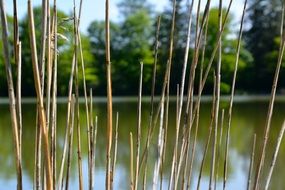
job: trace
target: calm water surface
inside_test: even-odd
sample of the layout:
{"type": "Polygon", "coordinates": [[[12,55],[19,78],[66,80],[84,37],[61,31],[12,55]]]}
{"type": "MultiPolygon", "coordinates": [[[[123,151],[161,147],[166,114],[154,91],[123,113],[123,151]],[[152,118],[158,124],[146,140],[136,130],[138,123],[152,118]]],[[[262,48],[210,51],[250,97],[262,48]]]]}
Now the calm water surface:
{"type": "MultiPolygon", "coordinates": [[[[242,101],[235,103],[233,113],[230,148],[230,161],[229,166],[228,189],[246,189],[248,169],[253,135],[255,132],[258,137],[257,148],[259,152],[267,110],[268,101],[253,101],[242,101]]],[[[114,104],[114,111],[120,113],[119,128],[118,155],[115,176],[115,189],[128,189],[129,185],[129,132],[136,133],[136,111],[137,103],[134,101],[116,101],[114,104]]],[[[12,189],[16,189],[16,176],[15,172],[13,147],[9,108],[8,104],[2,103],[0,107],[0,190],[12,189]]],[[[24,189],[33,189],[34,151],[36,116],[36,107],[34,103],[25,103],[23,106],[23,171],[24,179],[23,181],[24,189]]],[[[98,134],[96,152],[95,175],[95,186],[98,189],[104,189],[105,177],[105,140],[106,132],[105,128],[106,124],[106,103],[94,102],[94,115],[98,116],[98,134]]],[[[203,102],[200,115],[200,123],[198,135],[198,142],[191,189],[196,189],[198,171],[201,161],[203,149],[208,133],[210,118],[211,102],[203,102]]],[[[285,116],[285,101],[278,101],[276,104],[272,122],[272,128],[269,140],[268,151],[266,162],[268,166],[269,164],[279,131],[285,116]]],[[[175,101],[170,106],[170,116],[168,138],[168,150],[166,154],[166,160],[163,184],[163,189],[167,188],[169,174],[171,168],[170,164],[175,131],[175,101]]],[[[272,189],[281,190],[285,189],[285,163],[281,161],[285,159],[285,143],[282,143],[278,160],[272,179],[272,189]]],[[[58,105],[58,126],[57,133],[58,145],[57,160],[59,166],[59,162],[63,144],[66,118],[66,103],[62,103],[58,105]]],[[[87,146],[86,127],[84,105],[81,103],[81,114],[83,161],[84,179],[85,187],[87,187],[87,146]]],[[[72,160],[72,174],[70,182],[70,189],[78,189],[78,181],[77,158],[76,149],[74,148],[72,160]]],[[[149,110],[149,103],[144,101],[142,115],[142,137],[144,145],[146,138],[149,110]]],[[[208,157],[202,177],[201,189],[207,189],[209,181],[210,165],[211,161],[208,157]]],[[[154,148],[150,154],[150,164],[148,167],[148,179],[149,185],[151,185],[155,153],[154,148]]],[[[222,172],[223,156],[219,160],[220,167],[219,172],[218,189],[222,188],[222,172]]],[[[228,105],[227,102],[222,102],[221,107],[227,109],[228,105]]],[[[154,147],[157,141],[155,140],[150,144],[154,147]]],[[[264,173],[267,174],[268,168],[267,166],[264,173]]],[[[73,141],[76,142],[75,136],[73,141]]]]}

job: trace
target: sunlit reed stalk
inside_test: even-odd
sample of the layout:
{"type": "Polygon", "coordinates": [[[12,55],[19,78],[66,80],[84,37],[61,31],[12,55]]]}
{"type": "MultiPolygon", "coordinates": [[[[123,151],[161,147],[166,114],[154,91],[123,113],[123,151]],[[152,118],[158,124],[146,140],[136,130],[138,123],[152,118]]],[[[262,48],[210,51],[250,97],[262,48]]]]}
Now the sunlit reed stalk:
{"type": "Polygon", "coordinates": [[[54,57],[53,64],[53,72],[52,91],[52,99],[51,118],[51,124],[50,122],[51,130],[51,155],[52,159],[53,183],[53,189],[56,189],[56,180],[57,174],[56,176],[57,171],[56,162],[56,142],[57,120],[57,4],[56,0],[54,0],[53,15],[53,48],[54,46],[53,53],[53,59],[54,57]]]}
{"type": "Polygon", "coordinates": [[[259,185],[260,178],[262,171],[266,154],[266,149],[268,141],[271,125],[271,121],[273,113],[275,99],[277,86],[278,84],[280,70],[282,63],[284,52],[285,46],[285,42],[283,34],[284,14],[285,10],[284,1],[282,4],[282,15],[280,27],[280,38],[281,40],[279,50],[278,59],[277,63],[272,87],[270,100],[266,119],[264,135],[261,154],[258,160],[258,162],[255,179],[254,188],[252,189],[256,190],[258,189],[260,184],[259,185]]]}
{"type": "Polygon", "coordinates": [[[163,104],[161,109],[160,116],[160,124],[158,138],[158,142],[156,150],[157,151],[157,155],[154,169],[153,180],[152,189],[154,190],[158,189],[157,184],[158,186],[158,181],[161,165],[163,154],[163,148],[164,142],[163,144],[164,132],[163,124],[164,122],[164,104],[163,104]]]}
{"type": "MultiPolygon", "coordinates": [[[[147,139],[146,145],[142,155],[142,161],[140,165],[141,168],[143,161],[145,161],[145,165],[147,165],[147,159],[148,155],[149,147],[150,142],[153,136],[153,133],[154,129],[156,126],[160,111],[161,111],[162,103],[163,105],[162,100],[165,98],[166,90],[170,88],[169,87],[170,78],[172,61],[173,54],[174,34],[175,24],[176,4],[176,0],[173,0],[172,22],[171,27],[170,36],[169,51],[169,55],[166,67],[165,75],[164,76],[164,80],[162,88],[160,101],[156,112],[153,124],[152,124],[148,134],[147,139]]],[[[146,175],[144,175],[144,179],[143,182],[145,185],[146,181],[146,175]]],[[[168,115],[168,106],[166,106],[166,115],[168,115]]],[[[168,116],[166,116],[165,119],[168,120],[168,116]]],[[[168,124],[164,125],[167,126],[167,125],[168,124]]]]}
{"type": "Polygon", "coordinates": [[[223,189],[227,188],[226,187],[227,172],[228,158],[227,160],[229,147],[230,133],[231,128],[232,110],[233,105],[235,90],[236,78],[238,69],[240,53],[241,43],[243,31],[243,27],[245,14],[247,4],[247,0],[245,0],[243,10],[240,27],[238,39],[238,41],[236,53],[235,69],[234,70],[233,79],[231,89],[231,93],[229,110],[228,115],[228,125],[226,139],[225,162],[224,160],[224,176],[223,189]]]}
{"type": "Polygon", "coordinates": [[[28,8],[29,24],[30,42],[32,58],[33,70],[35,83],[35,87],[37,95],[37,99],[39,103],[39,112],[40,122],[39,124],[41,127],[43,137],[45,158],[45,162],[46,166],[45,165],[46,170],[47,184],[47,188],[48,190],[52,189],[52,177],[51,168],[50,153],[48,137],[48,133],[46,123],[46,118],[43,100],[42,92],[41,90],[40,77],[38,65],[37,51],[36,44],[35,32],[34,23],[34,17],[32,7],[31,0],[28,0],[28,8]]]}
{"type": "Polygon", "coordinates": [[[73,95],[71,105],[71,122],[69,127],[68,136],[69,134],[68,147],[68,151],[67,164],[66,175],[66,179],[65,190],[68,190],[69,188],[69,179],[71,166],[72,156],[73,139],[74,124],[75,116],[75,108],[76,102],[74,94],[73,95]]]}
{"type": "MultiPolygon", "coordinates": [[[[215,90],[216,96],[216,100],[214,116],[214,135],[212,147],[212,157],[210,177],[209,184],[209,190],[213,190],[214,188],[214,183],[216,164],[217,139],[218,127],[219,110],[220,106],[220,97],[221,79],[221,75],[222,55],[222,39],[220,36],[218,43],[218,59],[216,69],[216,92],[215,90]]],[[[222,32],[222,0],[219,0],[219,11],[218,15],[219,25],[219,32],[222,32]]]]}
{"type": "Polygon", "coordinates": [[[15,156],[15,160],[17,175],[17,189],[20,190],[22,189],[22,168],[20,151],[19,142],[19,136],[18,125],[16,107],[16,103],[14,89],[12,72],[12,68],[10,60],[10,54],[8,38],[8,27],[6,13],[4,3],[4,1],[2,0],[0,2],[1,26],[2,30],[3,52],[5,67],[7,81],[9,98],[10,106],[11,121],[12,125],[13,136],[14,146],[15,156]]]}
{"type": "Polygon", "coordinates": [[[134,189],[136,190],[138,187],[139,169],[139,161],[140,153],[141,135],[141,114],[142,110],[141,105],[142,94],[142,90],[143,72],[143,62],[140,62],[140,73],[139,86],[138,99],[137,116],[137,134],[136,151],[136,164],[134,180],[134,189]]]}
{"type": "MultiPolygon", "coordinates": [[[[213,94],[212,106],[211,113],[211,118],[208,131],[208,135],[204,149],[202,159],[200,166],[197,185],[197,190],[201,189],[200,188],[200,184],[203,170],[206,159],[207,154],[209,147],[212,135],[212,131],[215,114],[214,116],[215,109],[216,99],[215,95],[216,96],[215,90],[216,92],[216,83],[214,83],[213,94]]],[[[216,75],[214,73],[214,79],[216,79],[216,75]]]]}
{"type": "Polygon", "coordinates": [[[134,189],[133,178],[133,172],[134,174],[133,167],[133,137],[131,131],[130,133],[129,139],[130,147],[130,190],[133,190],[134,189]]]}
{"type": "Polygon", "coordinates": [[[256,134],[254,134],[252,149],[251,154],[250,163],[248,173],[247,188],[247,190],[250,190],[252,177],[253,167],[255,153],[256,141],[256,134]]]}
{"type": "Polygon", "coordinates": [[[21,57],[22,49],[21,42],[18,42],[17,47],[16,55],[15,55],[17,58],[17,107],[18,121],[18,125],[19,131],[18,129],[19,135],[19,149],[20,159],[22,162],[22,103],[21,98],[22,82],[21,84],[22,78],[22,55],[21,57]]]}
{"type": "Polygon", "coordinates": [[[269,189],[270,181],[271,180],[273,171],[276,164],[277,157],[279,152],[280,147],[283,137],[285,129],[285,122],[283,122],[283,124],[278,136],[277,141],[277,142],[273,156],[271,163],[270,168],[268,175],[266,179],[265,188],[265,190],[268,190],[269,189]]]}
{"type": "Polygon", "coordinates": [[[110,32],[109,11],[109,0],[106,0],[105,9],[105,29],[106,57],[106,67],[107,87],[107,133],[106,154],[106,180],[105,185],[107,190],[110,190],[110,186],[111,176],[110,172],[111,166],[111,160],[110,155],[111,157],[112,137],[112,88],[111,75],[110,46],[110,32]]]}
{"type": "MultiPolygon", "coordinates": [[[[154,51],[154,61],[152,75],[152,79],[151,96],[151,100],[150,104],[151,108],[149,118],[148,130],[147,141],[147,145],[150,138],[150,134],[153,127],[153,123],[154,105],[154,98],[156,82],[157,63],[158,59],[159,38],[161,20],[161,16],[158,16],[157,20],[156,35],[154,51]]],[[[143,179],[143,189],[146,189],[146,180],[147,168],[147,164],[145,164],[143,179]]],[[[139,174],[140,172],[141,168],[144,157],[145,159],[145,163],[147,163],[147,155],[145,154],[148,154],[146,148],[145,149],[144,153],[143,151],[142,160],[140,164],[139,170],[139,174]]]]}
{"type": "Polygon", "coordinates": [[[223,133],[224,117],[224,109],[222,109],[221,119],[220,122],[221,122],[220,126],[219,139],[218,139],[219,141],[217,149],[217,158],[215,176],[215,184],[214,189],[216,190],[217,186],[217,182],[219,177],[220,156],[221,156],[222,148],[223,133]]]}
{"type": "Polygon", "coordinates": [[[112,167],[111,172],[112,170],[111,183],[111,189],[115,189],[113,188],[114,184],[115,168],[117,160],[117,153],[118,137],[118,132],[119,118],[119,114],[117,111],[116,118],[115,133],[114,145],[113,154],[113,158],[112,167]]]}

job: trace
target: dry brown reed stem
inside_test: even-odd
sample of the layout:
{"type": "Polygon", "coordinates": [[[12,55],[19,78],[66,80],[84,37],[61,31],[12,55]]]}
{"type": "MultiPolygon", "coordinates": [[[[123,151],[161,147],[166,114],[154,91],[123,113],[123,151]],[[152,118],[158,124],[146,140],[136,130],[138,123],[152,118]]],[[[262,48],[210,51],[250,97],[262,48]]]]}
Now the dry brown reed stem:
{"type": "Polygon", "coordinates": [[[54,46],[53,53],[54,57],[53,64],[53,72],[52,91],[52,99],[51,118],[51,155],[52,159],[53,183],[53,189],[56,189],[56,175],[57,171],[56,162],[56,143],[57,119],[57,4],[56,0],[54,0],[53,13],[53,42],[54,46]]]}
{"type": "Polygon", "coordinates": [[[268,190],[269,188],[270,182],[274,168],[276,164],[277,157],[279,152],[280,147],[283,137],[285,129],[285,122],[283,122],[283,124],[278,136],[277,141],[277,142],[273,156],[271,163],[270,168],[268,175],[266,179],[265,188],[265,190],[268,190]]]}
{"type": "Polygon", "coordinates": [[[74,125],[75,115],[75,108],[76,102],[74,94],[73,95],[71,105],[71,122],[69,128],[68,135],[69,133],[68,148],[68,153],[67,164],[66,175],[66,179],[65,190],[68,190],[69,188],[69,178],[71,166],[72,154],[73,138],[74,125]]]}
{"type": "Polygon", "coordinates": [[[285,6],[283,1],[282,6],[282,16],[280,28],[280,38],[281,40],[279,50],[278,61],[276,67],[273,83],[272,87],[271,94],[266,121],[264,134],[262,148],[261,154],[258,161],[258,165],[257,167],[255,179],[254,188],[256,190],[259,188],[259,182],[263,167],[266,153],[266,149],[268,141],[268,137],[270,132],[272,115],[273,115],[274,104],[275,100],[276,90],[278,83],[279,75],[282,62],[284,53],[285,46],[285,42],[283,34],[284,13],[285,6]]]}
{"type": "Polygon", "coordinates": [[[134,189],[136,190],[138,187],[139,169],[139,159],[140,153],[141,135],[141,108],[142,90],[143,72],[143,62],[140,62],[140,73],[139,86],[138,99],[137,116],[137,134],[136,151],[136,164],[134,180],[134,189]]]}
{"type": "Polygon", "coordinates": [[[21,88],[22,72],[22,64],[21,57],[22,49],[21,42],[18,42],[17,47],[16,55],[17,59],[16,58],[17,62],[17,105],[18,121],[18,125],[19,131],[18,129],[19,135],[19,150],[20,160],[22,160],[22,114],[21,97],[21,88]]]}
{"type": "Polygon", "coordinates": [[[231,93],[229,110],[228,115],[228,126],[227,131],[225,156],[224,167],[224,180],[223,187],[225,190],[227,175],[227,164],[228,158],[227,160],[229,147],[230,134],[231,124],[232,114],[232,110],[234,97],[235,89],[236,79],[238,68],[240,52],[242,36],[243,32],[243,28],[245,13],[247,4],[247,0],[245,0],[243,10],[240,27],[238,41],[236,53],[235,67],[234,71],[232,84],[231,89],[231,93]]]}
{"type": "Polygon", "coordinates": [[[215,184],[214,189],[216,190],[217,182],[217,181],[219,177],[219,173],[220,159],[222,147],[223,132],[224,118],[224,109],[222,109],[221,120],[219,137],[219,141],[217,149],[217,161],[216,165],[217,163],[215,174],[215,184]]]}
{"type": "MultiPolygon", "coordinates": [[[[46,97],[46,115],[47,129],[49,129],[50,123],[50,115],[51,97],[51,93],[52,75],[52,69],[53,65],[52,58],[52,47],[51,42],[52,38],[51,23],[50,3],[49,0],[46,0],[46,10],[47,8],[46,15],[47,13],[46,17],[47,21],[46,22],[47,28],[46,37],[47,43],[46,50],[47,48],[47,63],[46,68],[47,66],[47,71],[46,76],[47,74],[46,97]]],[[[42,90],[44,89],[42,86],[42,90]]],[[[41,48],[46,48],[44,47],[43,47],[41,48]]]]}
{"type": "Polygon", "coordinates": [[[106,0],[105,11],[105,30],[106,56],[106,67],[107,87],[107,129],[106,158],[107,162],[106,163],[106,181],[105,185],[107,190],[110,190],[111,172],[110,174],[111,160],[110,155],[111,157],[112,139],[112,88],[111,75],[110,46],[110,32],[109,13],[109,0],[106,0]]]}
{"type": "Polygon", "coordinates": [[[19,142],[19,136],[18,125],[16,107],[16,103],[14,89],[13,81],[12,70],[9,53],[10,53],[8,39],[8,29],[6,13],[5,9],[4,2],[3,0],[0,1],[1,21],[2,34],[3,46],[3,54],[5,66],[7,82],[10,106],[11,121],[12,125],[13,137],[14,144],[15,158],[16,167],[17,175],[17,189],[20,190],[22,189],[22,171],[20,151],[19,142]]]}
{"type": "Polygon", "coordinates": [[[13,0],[13,29],[14,39],[13,43],[14,47],[14,56],[15,62],[17,66],[17,82],[16,99],[16,103],[17,109],[16,107],[17,113],[18,126],[19,138],[19,150],[20,160],[22,160],[22,123],[21,96],[21,66],[22,62],[21,61],[21,42],[19,41],[18,22],[17,4],[17,0],[13,0]]]}
{"type": "MultiPolygon", "coordinates": [[[[74,0],[73,2],[73,10],[74,26],[73,24],[74,30],[74,47],[75,67],[75,93],[76,103],[75,107],[76,113],[76,118],[77,138],[77,152],[78,160],[77,158],[78,167],[79,187],[79,189],[83,189],[82,165],[81,146],[81,133],[80,116],[79,97],[79,81],[78,60],[78,56],[79,36],[79,29],[78,18],[76,12],[76,5],[74,0]]],[[[80,51],[82,51],[81,48],[80,51]]]]}
{"type": "Polygon", "coordinates": [[[112,170],[111,183],[111,189],[113,189],[114,178],[115,174],[115,169],[117,158],[117,153],[118,137],[118,129],[119,117],[119,113],[117,112],[116,114],[116,118],[115,133],[114,145],[113,154],[113,158],[112,167],[111,172],[112,170]]]}
{"type": "Polygon", "coordinates": [[[247,186],[247,190],[250,190],[251,188],[250,189],[251,185],[251,180],[253,168],[254,158],[255,154],[256,138],[256,134],[254,134],[252,149],[251,154],[249,169],[248,174],[247,186]]]}
{"type": "Polygon", "coordinates": [[[39,103],[39,108],[40,124],[43,135],[44,148],[46,169],[47,184],[47,188],[48,190],[52,189],[52,176],[51,169],[50,152],[48,138],[48,132],[46,126],[46,118],[41,88],[39,71],[38,67],[38,63],[37,52],[35,35],[34,20],[33,11],[32,7],[31,0],[28,0],[28,5],[29,25],[30,37],[30,41],[32,56],[33,70],[35,83],[35,87],[37,94],[37,99],[39,103]]]}
{"type": "MultiPolygon", "coordinates": [[[[218,45],[218,60],[216,68],[216,92],[215,90],[216,96],[216,100],[214,116],[214,135],[212,147],[212,153],[211,168],[209,184],[209,190],[213,190],[214,188],[214,183],[215,173],[216,165],[215,167],[216,161],[217,141],[218,124],[220,103],[220,93],[221,75],[222,55],[222,42],[221,38],[219,38],[218,45]]],[[[222,32],[222,0],[219,0],[219,11],[218,16],[219,28],[219,32],[222,32]]]]}
{"type": "Polygon", "coordinates": [[[133,139],[131,131],[130,133],[129,139],[130,147],[130,190],[134,190],[133,177],[133,139]]]}
{"type": "MultiPolygon", "coordinates": [[[[215,95],[216,96],[215,90],[216,92],[216,83],[214,83],[213,94],[212,108],[211,113],[211,120],[209,126],[207,141],[205,145],[202,160],[200,166],[199,175],[198,177],[197,190],[201,189],[200,188],[200,184],[203,170],[206,159],[206,157],[210,143],[211,138],[212,134],[212,128],[214,120],[215,114],[214,116],[215,109],[216,99],[215,95]]],[[[216,76],[214,73],[214,81],[216,80],[216,76]]]]}

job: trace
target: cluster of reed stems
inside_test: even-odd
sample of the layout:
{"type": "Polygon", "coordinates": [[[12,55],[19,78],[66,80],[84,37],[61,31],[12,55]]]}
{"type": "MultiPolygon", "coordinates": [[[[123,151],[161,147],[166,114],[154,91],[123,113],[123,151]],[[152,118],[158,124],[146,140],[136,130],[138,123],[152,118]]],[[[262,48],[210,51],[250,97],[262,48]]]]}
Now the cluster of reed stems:
{"type": "MultiPolygon", "coordinates": [[[[209,62],[205,63],[205,51],[207,44],[208,23],[211,0],[208,0],[201,15],[201,0],[194,0],[189,5],[189,18],[183,66],[181,73],[181,83],[177,85],[176,108],[174,146],[170,147],[167,137],[169,119],[170,85],[173,57],[175,23],[176,19],[176,0],[173,0],[172,24],[170,29],[169,44],[169,52],[160,99],[155,106],[154,97],[156,86],[156,74],[159,52],[159,44],[161,15],[158,17],[154,50],[154,57],[148,130],[145,143],[142,139],[142,105],[143,73],[143,62],[140,63],[140,76],[138,86],[137,127],[136,134],[130,133],[130,189],[134,190],[139,189],[190,189],[197,180],[196,189],[200,189],[201,181],[206,160],[206,156],[210,154],[211,161],[210,166],[209,189],[216,189],[219,178],[219,169],[223,167],[222,188],[226,190],[228,177],[229,153],[234,97],[242,38],[244,18],[246,13],[247,0],[244,3],[236,51],[235,69],[233,75],[228,110],[220,109],[221,93],[222,67],[222,37],[233,0],[230,1],[223,16],[223,0],[219,1],[219,15],[218,19],[219,27],[215,44],[209,62]],[[204,87],[212,68],[214,79],[211,119],[208,129],[208,134],[200,163],[195,163],[199,168],[197,179],[193,178],[193,167],[195,161],[197,140],[199,129],[201,99],[204,87]],[[165,174],[166,151],[171,151],[171,169],[169,174],[165,174]],[[151,144],[156,152],[154,167],[149,168],[149,161],[151,144]],[[192,37],[193,25],[193,11],[195,1],[197,1],[195,37],[192,37]],[[190,64],[189,55],[190,44],[194,45],[194,53],[190,64]],[[153,170],[152,181],[147,183],[147,170],[153,170]],[[193,82],[198,75],[199,85],[196,90],[193,82]],[[157,135],[157,143],[152,143],[155,135],[157,135]],[[189,72],[189,78],[186,82],[186,72],[189,72]],[[199,93],[194,100],[195,90],[199,93]],[[168,184],[163,183],[163,179],[167,179],[168,184]],[[222,158],[223,166],[219,164],[222,158]],[[184,87],[187,81],[188,88],[184,87]]],[[[88,184],[88,189],[94,189],[95,179],[94,181],[98,117],[93,117],[93,97],[91,88],[88,96],[85,77],[85,69],[80,32],[80,21],[82,10],[83,0],[80,0],[80,5],[77,9],[75,0],[73,2],[73,42],[74,48],[69,83],[64,145],[62,153],[58,152],[57,148],[57,47],[58,25],[56,0],[53,1],[53,7],[49,0],[42,0],[42,17],[40,54],[38,57],[32,1],[28,0],[27,3],[29,23],[29,34],[34,78],[37,98],[37,104],[35,148],[34,189],[69,189],[72,154],[76,148],[77,156],[78,178],[79,184],[78,189],[84,189],[84,182],[88,184]],[[86,126],[88,151],[88,180],[83,178],[82,153],[79,94],[79,79],[80,74],[83,79],[84,99],[86,115],[86,126]],[[73,145],[74,131],[77,138],[76,145],[73,145]],[[56,162],[60,155],[61,161],[59,167],[56,162]],[[81,68],[82,74],[78,73],[81,68]]],[[[4,0],[0,0],[1,28],[3,44],[3,52],[7,78],[16,167],[17,177],[17,190],[23,189],[22,160],[22,122],[21,99],[21,43],[19,39],[17,7],[17,0],[13,0],[14,14],[13,26],[14,30],[13,54],[17,68],[16,93],[14,87],[10,48],[8,41],[8,28],[4,0]]],[[[258,137],[254,135],[248,175],[247,189],[268,189],[285,129],[285,123],[280,131],[268,174],[263,185],[262,174],[264,170],[266,151],[269,136],[279,74],[285,47],[285,41],[283,33],[284,12],[285,8],[283,4],[280,32],[281,42],[268,110],[260,155],[256,155],[256,141],[258,137]],[[254,166],[257,159],[255,172],[254,166]]],[[[105,21],[107,100],[106,173],[105,189],[114,189],[115,170],[118,148],[119,113],[116,114],[115,131],[113,131],[111,66],[109,8],[109,0],[106,0],[105,21]]]]}

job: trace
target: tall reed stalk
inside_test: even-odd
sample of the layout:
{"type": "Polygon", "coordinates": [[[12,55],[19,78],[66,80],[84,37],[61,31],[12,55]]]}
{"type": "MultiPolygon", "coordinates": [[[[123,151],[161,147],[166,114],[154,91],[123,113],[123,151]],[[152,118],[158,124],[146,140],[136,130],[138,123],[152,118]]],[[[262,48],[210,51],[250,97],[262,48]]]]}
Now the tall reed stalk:
{"type": "Polygon", "coordinates": [[[268,141],[270,131],[271,127],[271,121],[273,113],[275,99],[276,95],[276,91],[278,83],[280,70],[283,58],[285,46],[285,40],[283,34],[284,15],[285,9],[284,2],[282,2],[282,15],[280,27],[280,38],[281,40],[279,50],[278,59],[277,63],[271,91],[271,95],[267,114],[265,126],[262,148],[261,154],[258,161],[258,164],[256,172],[254,187],[253,189],[256,190],[259,188],[260,183],[259,183],[264,163],[264,161],[266,154],[266,149],[268,141]]]}
{"type": "Polygon", "coordinates": [[[48,190],[52,189],[52,174],[51,170],[50,151],[49,146],[48,133],[46,123],[46,118],[44,105],[40,81],[40,77],[38,65],[37,51],[35,35],[34,17],[32,7],[31,0],[28,0],[28,9],[29,23],[30,39],[30,43],[32,55],[33,73],[34,73],[35,87],[37,95],[37,99],[39,103],[39,113],[41,130],[42,130],[45,157],[46,167],[45,165],[46,170],[47,184],[47,188],[48,190]]]}
{"type": "Polygon", "coordinates": [[[21,190],[22,188],[22,170],[21,155],[20,153],[21,151],[19,139],[20,139],[19,135],[19,131],[17,118],[16,103],[14,88],[12,73],[12,68],[10,58],[10,52],[8,38],[8,27],[6,13],[4,2],[5,1],[1,0],[0,2],[1,26],[2,30],[3,50],[3,54],[5,66],[8,89],[8,92],[9,98],[11,119],[13,135],[14,147],[15,156],[15,160],[17,175],[17,190],[21,190]]]}

